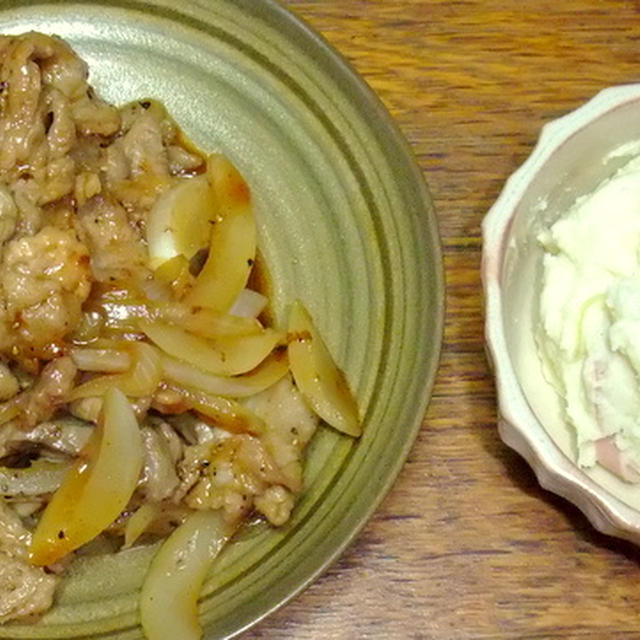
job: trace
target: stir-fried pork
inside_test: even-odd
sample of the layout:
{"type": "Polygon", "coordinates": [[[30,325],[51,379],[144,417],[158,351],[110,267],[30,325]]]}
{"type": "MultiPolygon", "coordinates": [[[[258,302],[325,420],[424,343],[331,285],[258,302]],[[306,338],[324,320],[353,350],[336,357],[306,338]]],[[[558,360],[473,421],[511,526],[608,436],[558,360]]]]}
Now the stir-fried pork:
{"type": "Polygon", "coordinates": [[[27,547],[31,535],[14,512],[0,498],[0,622],[37,614],[47,610],[51,606],[58,578],[41,568],[28,564],[27,547]]]}
{"type": "Polygon", "coordinates": [[[50,359],[58,353],[63,340],[75,327],[81,316],[81,307],[90,292],[89,257],[86,248],[71,231],[63,231],[54,227],[45,227],[35,235],[12,240],[5,247],[0,266],[0,350],[5,356],[24,362],[37,358],[50,359]]]}
{"type": "MultiPolygon", "coordinates": [[[[181,306],[185,318],[195,311],[185,301],[185,282],[194,282],[203,267],[179,254],[153,272],[149,266],[149,247],[153,245],[148,219],[159,196],[194,174],[210,173],[212,166],[184,139],[163,106],[152,100],[135,102],[118,109],[102,101],[89,84],[86,64],[61,39],[31,32],[21,36],[0,36],[0,477],[5,498],[0,498],[0,623],[41,613],[51,606],[57,578],[35,565],[39,536],[49,517],[41,518],[33,536],[22,524],[37,521],[52,495],[71,477],[77,486],[100,465],[91,466],[109,441],[108,426],[130,424],[130,449],[136,450],[124,498],[100,525],[101,535],[123,536],[129,545],[143,535],[167,535],[195,510],[221,510],[229,524],[236,525],[253,510],[277,526],[286,522],[302,485],[302,455],[318,423],[288,376],[243,404],[225,399],[214,411],[216,399],[195,389],[172,387],[160,345],[132,351],[130,340],[145,340],[144,322],[153,322],[160,304],[181,306]],[[108,398],[114,386],[130,396],[122,401],[132,419],[108,420],[108,398]],[[245,415],[255,413],[250,420],[230,420],[236,411],[245,415]],[[68,475],[79,459],[84,465],[82,473],[68,475]],[[142,447],[134,446],[139,430],[142,447]]],[[[59,555],[43,555],[39,563],[52,565],[80,549],[87,539],[79,535],[77,545],[65,547],[59,555]]],[[[207,207],[197,206],[207,214],[201,254],[208,261],[208,229],[218,221],[207,207]]],[[[220,181],[231,181],[246,207],[248,190],[234,170],[220,181]]],[[[215,344],[215,336],[195,330],[185,338],[196,344],[215,344]]],[[[226,194],[230,211],[239,206],[237,194],[226,194]]],[[[243,273],[254,262],[239,251],[243,273]]],[[[214,202],[218,198],[212,182],[205,182],[214,202]]],[[[118,470],[124,457],[122,449],[114,459],[118,470]]],[[[96,522],[93,513],[76,521],[96,522]]],[[[211,312],[212,323],[226,323],[211,312]]],[[[236,336],[222,336],[231,346],[236,336]]],[[[263,330],[257,319],[251,330],[263,330]]],[[[227,317],[231,330],[238,323],[227,317]]]]}

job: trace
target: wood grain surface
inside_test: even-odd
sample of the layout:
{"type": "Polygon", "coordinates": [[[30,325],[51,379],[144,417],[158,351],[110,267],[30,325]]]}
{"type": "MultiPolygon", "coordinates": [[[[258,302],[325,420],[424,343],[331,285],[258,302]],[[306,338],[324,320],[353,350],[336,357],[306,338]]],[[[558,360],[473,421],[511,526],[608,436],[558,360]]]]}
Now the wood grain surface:
{"type": "Polygon", "coordinates": [[[527,158],[544,123],[578,106],[605,86],[640,81],[640,3],[627,0],[287,0],[286,4],[331,42],[375,89],[411,143],[434,198],[442,236],[448,291],[448,306],[443,356],[433,398],[415,447],[393,490],[344,557],[310,588],[242,637],[283,639],[420,638],[439,640],[478,638],[640,638],[640,551],[595,532],[577,509],[539,488],[527,464],[503,445],[497,436],[494,386],[484,357],[482,303],[479,267],[481,250],[480,223],[508,176],[527,158]]]}

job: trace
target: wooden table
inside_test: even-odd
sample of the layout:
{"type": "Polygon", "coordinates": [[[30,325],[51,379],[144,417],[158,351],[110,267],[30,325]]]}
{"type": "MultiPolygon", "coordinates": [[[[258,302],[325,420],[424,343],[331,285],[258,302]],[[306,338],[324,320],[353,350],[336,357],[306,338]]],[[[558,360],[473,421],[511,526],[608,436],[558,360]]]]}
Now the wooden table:
{"type": "Polygon", "coordinates": [[[618,0],[287,0],[287,5],[305,19],[347,57],[381,97],[411,142],[435,200],[443,242],[448,290],[448,309],[441,367],[424,426],[394,489],[343,558],[309,589],[243,637],[248,638],[294,639],[420,638],[442,640],[469,638],[640,638],[640,553],[636,548],[596,533],[577,509],[540,489],[528,465],[500,442],[496,430],[495,392],[483,351],[482,300],[479,270],[481,248],[480,223],[508,175],[524,161],[535,143],[542,124],[574,108],[608,85],[640,81],[640,1],[618,0]]]}

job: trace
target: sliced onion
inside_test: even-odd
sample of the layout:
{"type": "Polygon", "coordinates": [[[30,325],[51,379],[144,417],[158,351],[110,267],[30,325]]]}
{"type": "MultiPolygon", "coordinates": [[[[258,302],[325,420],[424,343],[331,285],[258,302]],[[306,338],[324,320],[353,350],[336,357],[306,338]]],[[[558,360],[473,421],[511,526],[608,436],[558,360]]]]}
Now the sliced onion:
{"type": "Polygon", "coordinates": [[[322,419],[341,432],[356,437],[362,432],[358,416],[358,407],[343,374],[337,367],[332,357],[314,326],[310,316],[300,301],[295,301],[291,308],[289,319],[289,341],[288,352],[291,370],[297,386],[312,408],[322,419]]]}
{"type": "Polygon", "coordinates": [[[71,462],[52,462],[41,460],[35,460],[27,468],[14,468],[0,467],[0,494],[8,496],[35,496],[54,492],[58,489],[71,466],[71,462]]]}
{"type": "Polygon", "coordinates": [[[228,337],[237,337],[262,333],[263,326],[253,317],[241,317],[234,315],[219,313],[209,309],[199,308],[192,309],[182,305],[165,305],[159,308],[156,313],[159,318],[181,326],[188,331],[205,338],[216,339],[228,337]]]}
{"type": "Polygon", "coordinates": [[[146,298],[150,301],[154,301],[159,303],[172,301],[172,291],[170,285],[156,278],[152,278],[140,284],[146,298]]]}
{"type": "Polygon", "coordinates": [[[113,388],[105,394],[103,416],[82,453],[47,506],[34,532],[30,546],[30,561],[37,565],[50,565],[97,536],[117,518],[129,501],[136,487],[142,467],[143,449],[138,424],[128,399],[117,389],[113,388]]]}
{"type": "Polygon", "coordinates": [[[179,254],[161,263],[154,271],[154,278],[165,284],[171,285],[171,283],[182,276],[183,272],[189,270],[189,260],[183,255],[179,254]]]}
{"type": "Polygon", "coordinates": [[[218,207],[215,194],[206,175],[179,180],[175,186],[162,194],[157,200],[151,210],[146,227],[146,236],[149,249],[151,267],[155,268],[167,260],[179,255],[189,259],[200,249],[208,246],[209,235],[212,223],[218,218],[218,207]]]}
{"type": "Polygon", "coordinates": [[[15,397],[1,404],[0,405],[0,425],[10,421],[18,415],[21,411],[20,403],[18,401],[20,397],[15,397]]]}
{"type": "Polygon", "coordinates": [[[153,559],[146,576],[141,590],[140,609],[142,626],[148,640],[199,640],[203,633],[198,620],[197,602],[204,579],[216,557],[232,535],[232,528],[226,524],[220,511],[200,511],[192,514],[166,539],[153,559]]]}
{"type": "Polygon", "coordinates": [[[163,263],[154,271],[154,279],[167,286],[173,291],[174,295],[180,298],[188,291],[193,281],[193,277],[190,272],[190,263],[184,255],[177,255],[163,263]]]}
{"type": "Polygon", "coordinates": [[[130,368],[131,364],[131,358],[129,354],[124,351],[112,349],[78,348],[74,348],[70,350],[70,356],[78,368],[83,371],[118,372],[123,372],[130,368]]]}
{"type": "Polygon", "coordinates": [[[143,533],[145,532],[155,519],[160,511],[159,506],[155,503],[145,503],[130,516],[125,525],[123,549],[130,548],[143,533]]]}
{"type": "Polygon", "coordinates": [[[208,176],[218,199],[219,215],[211,230],[208,259],[199,274],[191,291],[186,297],[187,304],[209,308],[221,312],[227,312],[245,286],[255,259],[256,245],[256,228],[251,206],[249,189],[240,175],[230,162],[222,156],[212,156],[208,162],[208,176]]]}
{"type": "Polygon", "coordinates": [[[160,322],[147,322],[140,325],[145,334],[168,355],[184,360],[205,371],[214,375],[230,376],[244,373],[253,369],[264,360],[284,337],[282,333],[267,328],[258,334],[229,338],[221,338],[215,341],[210,341],[191,334],[179,327],[160,322]]]}
{"type": "Polygon", "coordinates": [[[267,306],[267,298],[261,294],[251,289],[245,288],[240,293],[229,310],[229,314],[234,316],[250,318],[257,318],[267,306]]]}
{"type": "Polygon", "coordinates": [[[132,365],[128,372],[120,374],[113,374],[96,377],[73,389],[68,398],[71,401],[81,398],[98,396],[102,396],[113,387],[117,387],[129,397],[140,397],[149,396],[153,394],[161,380],[161,359],[160,354],[156,348],[144,342],[137,341],[129,342],[122,341],[131,355],[132,365]]]}
{"type": "Polygon", "coordinates": [[[105,320],[102,313],[94,309],[85,311],[82,315],[79,323],[74,330],[71,337],[74,344],[88,344],[94,341],[102,332],[105,320]]]}
{"type": "Polygon", "coordinates": [[[248,409],[241,404],[229,398],[210,394],[200,391],[174,388],[185,400],[190,409],[193,409],[209,422],[232,433],[247,433],[257,436],[264,432],[265,428],[264,422],[248,409]]]}
{"type": "Polygon", "coordinates": [[[232,377],[214,376],[188,363],[166,356],[162,358],[163,378],[169,382],[185,387],[220,396],[240,398],[249,396],[267,389],[287,374],[288,370],[288,364],[286,358],[280,353],[276,352],[270,356],[258,367],[248,374],[232,377]]]}

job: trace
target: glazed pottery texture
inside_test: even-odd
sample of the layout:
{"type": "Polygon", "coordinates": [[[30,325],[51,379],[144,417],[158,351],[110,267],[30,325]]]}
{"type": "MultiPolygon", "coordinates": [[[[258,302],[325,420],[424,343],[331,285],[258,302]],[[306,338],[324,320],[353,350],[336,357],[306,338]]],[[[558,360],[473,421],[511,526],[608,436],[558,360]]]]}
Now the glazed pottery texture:
{"type": "MultiPolygon", "coordinates": [[[[443,280],[439,239],[429,194],[404,140],[375,96],[329,45],[272,0],[61,2],[45,3],[5,1],[0,10],[3,33],[17,33],[33,29],[62,36],[90,64],[90,80],[105,99],[117,103],[148,97],[161,99],[187,135],[205,152],[222,151],[238,166],[251,187],[256,208],[261,254],[270,277],[273,316],[281,323],[294,297],[304,301],[356,394],[364,422],[365,435],[357,442],[324,427],[311,444],[305,476],[305,490],[289,524],[277,530],[260,523],[246,527],[220,558],[205,584],[199,607],[207,638],[228,637],[251,625],[304,587],[344,549],[385,494],[404,462],[424,415],[439,358],[443,318],[443,280]]],[[[87,555],[75,560],[54,608],[35,624],[0,627],[0,638],[142,638],[137,610],[138,592],[154,548],[141,548],[110,555],[87,555]]]]}

